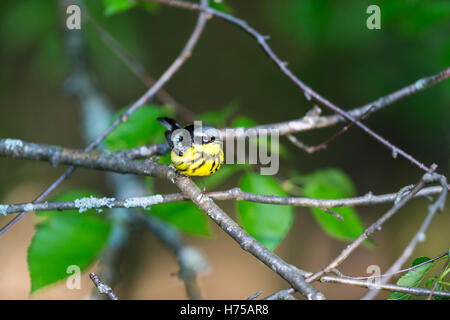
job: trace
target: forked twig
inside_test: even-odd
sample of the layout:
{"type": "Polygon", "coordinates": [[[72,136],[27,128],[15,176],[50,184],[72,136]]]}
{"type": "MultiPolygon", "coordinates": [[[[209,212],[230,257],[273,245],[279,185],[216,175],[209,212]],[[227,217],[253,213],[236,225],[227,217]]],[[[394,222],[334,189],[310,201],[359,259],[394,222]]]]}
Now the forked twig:
{"type": "Polygon", "coordinates": [[[308,146],[304,144],[291,135],[288,135],[288,138],[293,144],[307,152],[311,154],[315,152],[326,148],[328,144],[334,140],[339,136],[345,132],[351,127],[358,122],[362,120],[369,115],[370,111],[376,106],[372,105],[361,115],[354,121],[353,121],[345,126],[344,127],[321,144],[314,146],[308,146]]]}

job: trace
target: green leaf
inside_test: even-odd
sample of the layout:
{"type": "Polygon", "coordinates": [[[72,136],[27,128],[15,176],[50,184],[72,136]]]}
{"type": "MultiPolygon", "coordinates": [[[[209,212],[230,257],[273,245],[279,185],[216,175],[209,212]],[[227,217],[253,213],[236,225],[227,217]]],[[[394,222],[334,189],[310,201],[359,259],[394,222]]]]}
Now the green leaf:
{"type": "Polygon", "coordinates": [[[231,126],[234,127],[249,127],[256,126],[257,124],[257,122],[251,118],[246,116],[237,116],[237,117],[233,119],[231,126]]]}
{"type": "MultiPolygon", "coordinates": [[[[434,264],[434,261],[423,265],[414,270],[410,270],[397,281],[397,285],[411,287],[418,287],[420,283],[426,274],[431,268],[434,264]]],[[[411,298],[411,294],[396,292],[392,292],[389,296],[388,300],[408,300],[411,298]]],[[[431,259],[427,257],[419,257],[414,260],[411,266],[415,266],[431,259]]]]}
{"type": "Polygon", "coordinates": [[[175,202],[173,203],[166,203],[152,206],[150,213],[151,214],[172,225],[181,231],[190,234],[196,235],[209,236],[210,232],[208,222],[208,218],[196,205],[191,202],[175,202]]]}
{"type": "Polygon", "coordinates": [[[430,286],[430,285],[434,284],[434,283],[437,279],[437,277],[435,277],[427,279],[426,283],[425,284],[425,288],[429,288],[430,286]]]}
{"type": "MultiPolygon", "coordinates": [[[[355,196],[355,192],[353,184],[349,177],[343,171],[336,169],[324,169],[316,172],[307,176],[301,176],[305,183],[303,192],[305,196],[312,198],[329,199],[335,199],[355,196]]],[[[351,207],[332,208],[332,210],[340,214],[344,219],[344,221],[339,220],[333,216],[316,207],[311,209],[315,219],[324,231],[331,236],[337,239],[345,241],[351,241],[358,237],[365,229],[364,225],[358,216],[355,210],[351,207]]],[[[370,241],[366,239],[365,245],[371,245],[370,241]]]]}
{"type": "MultiPolygon", "coordinates": [[[[84,270],[93,263],[106,243],[110,227],[108,223],[95,216],[91,210],[81,214],[76,211],[67,211],[63,212],[53,211],[44,211],[37,214],[43,219],[38,225],[30,246],[28,250],[28,264],[31,280],[31,294],[37,290],[63,279],[69,276],[68,269],[69,266],[78,266],[80,270],[84,270]]],[[[52,199],[52,201],[72,201],[76,199],[88,196],[93,194],[85,191],[70,191],[52,199]]]]}
{"type": "Polygon", "coordinates": [[[130,0],[103,0],[103,3],[105,7],[104,14],[108,16],[128,10],[138,5],[138,1],[130,0]]]}
{"type": "Polygon", "coordinates": [[[103,0],[104,8],[105,6],[104,13],[106,16],[110,16],[114,14],[123,12],[138,6],[145,8],[148,12],[154,12],[158,7],[158,3],[146,2],[141,2],[137,0],[103,0]]]}
{"type": "MultiPolygon", "coordinates": [[[[164,134],[165,128],[155,119],[165,115],[164,111],[159,107],[151,105],[146,105],[135,111],[126,122],[122,123],[107,136],[105,140],[106,145],[109,150],[121,150],[135,147],[151,143],[164,142],[165,140],[164,134]]],[[[119,117],[125,109],[122,109],[114,115],[112,122],[119,117]]]]}
{"type": "MultiPolygon", "coordinates": [[[[243,201],[238,201],[237,205],[239,218],[242,225],[248,233],[254,237],[270,250],[274,250],[284,238],[288,232],[292,224],[294,212],[294,208],[290,206],[274,205],[243,201]]],[[[287,196],[281,188],[276,180],[270,176],[264,176],[251,172],[245,174],[241,180],[239,185],[242,190],[248,192],[269,195],[287,196]]]]}
{"type": "Polygon", "coordinates": [[[215,9],[219,11],[221,11],[225,13],[232,14],[232,10],[230,6],[227,4],[225,0],[214,0],[210,1],[210,7],[215,9]]]}
{"type": "Polygon", "coordinates": [[[198,114],[198,118],[203,121],[205,125],[215,126],[219,128],[224,127],[227,121],[233,113],[237,110],[239,105],[237,101],[233,101],[228,103],[225,107],[219,110],[208,111],[198,114]]]}

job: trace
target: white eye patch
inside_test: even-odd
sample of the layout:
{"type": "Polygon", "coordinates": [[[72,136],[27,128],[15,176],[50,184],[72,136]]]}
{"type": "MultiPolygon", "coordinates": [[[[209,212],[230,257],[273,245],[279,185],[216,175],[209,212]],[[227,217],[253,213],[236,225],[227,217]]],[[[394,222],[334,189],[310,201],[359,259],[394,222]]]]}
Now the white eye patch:
{"type": "Polygon", "coordinates": [[[197,133],[194,138],[194,142],[196,141],[196,137],[199,141],[200,142],[204,143],[202,144],[213,142],[217,140],[219,140],[219,132],[217,129],[209,127],[205,130],[198,132],[198,136],[197,133]]]}
{"type": "Polygon", "coordinates": [[[175,151],[183,152],[188,149],[191,145],[191,136],[189,132],[189,131],[180,128],[174,131],[173,132],[171,136],[171,140],[173,144],[175,151]]]}

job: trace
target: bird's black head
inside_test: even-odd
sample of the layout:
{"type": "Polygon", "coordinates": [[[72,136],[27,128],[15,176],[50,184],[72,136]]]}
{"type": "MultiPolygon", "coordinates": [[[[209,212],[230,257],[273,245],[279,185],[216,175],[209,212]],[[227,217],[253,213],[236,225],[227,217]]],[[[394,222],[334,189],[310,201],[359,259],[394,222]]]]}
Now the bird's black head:
{"type": "Polygon", "coordinates": [[[220,140],[220,131],[211,126],[198,125],[197,123],[181,128],[181,127],[176,120],[169,118],[156,118],[164,127],[168,129],[165,133],[166,139],[171,149],[179,155],[182,155],[186,150],[190,148],[193,143],[197,145],[202,145],[210,143],[219,142],[220,140]]]}

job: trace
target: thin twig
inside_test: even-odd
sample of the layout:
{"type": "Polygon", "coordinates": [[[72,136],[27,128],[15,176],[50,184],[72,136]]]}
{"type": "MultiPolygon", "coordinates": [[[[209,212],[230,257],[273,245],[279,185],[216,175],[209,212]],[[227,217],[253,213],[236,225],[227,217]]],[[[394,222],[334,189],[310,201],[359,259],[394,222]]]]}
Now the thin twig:
{"type": "MultiPolygon", "coordinates": [[[[403,252],[400,256],[394,263],[386,272],[388,276],[382,278],[380,283],[384,284],[388,282],[391,278],[391,274],[395,274],[402,267],[412,254],[419,243],[425,241],[426,237],[426,232],[434,217],[438,210],[443,211],[443,210],[447,195],[447,182],[444,176],[436,174],[426,176],[427,183],[436,182],[436,181],[440,183],[442,187],[442,190],[438,198],[435,203],[429,206],[427,215],[424,221],[419,229],[412,239],[403,252]]],[[[377,293],[377,290],[370,290],[362,299],[371,299],[375,297],[377,293]]]]}
{"type": "Polygon", "coordinates": [[[263,299],[264,300],[297,300],[291,295],[294,293],[294,289],[292,288],[287,289],[281,290],[263,299]]]}
{"type": "Polygon", "coordinates": [[[251,296],[246,299],[248,300],[253,300],[260,296],[262,293],[262,291],[260,290],[258,291],[254,294],[251,296]]]}
{"type": "Polygon", "coordinates": [[[435,292],[441,277],[443,276],[446,271],[450,266],[450,255],[448,251],[447,253],[447,263],[443,265],[441,271],[435,280],[433,286],[431,290],[432,291],[429,295],[427,299],[430,300],[432,299],[434,292],[435,292]]]}
{"type": "MultiPolygon", "coordinates": [[[[402,269],[397,271],[393,273],[387,273],[378,275],[364,276],[358,276],[356,277],[344,275],[343,274],[339,272],[339,276],[343,278],[347,278],[357,280],[368,280],[377,278],[390,277],[398,274],[407,272],[413,270],[415,270],[420,267],[431,262],[438,260],[448,255],[448,252],[444,252],[446,253],[441,254],[438,256],[408,268],[402,269]]],[[[337,271],[337,268],[333,270],[337,271]]]]}
{"type": "Polygon", "coordinates": [[[302,150],[310,154],[314,152],[315,147],[307,145],[291,134],[287,134],[286,136],[289,141],[297,147],[302,150]]]}
{"type": "Polygon", "coordinates": [[[107,295],[110,300],[119,300],[118,298],[112,289],[112,288],[107,285],[100,280],[98,276],[94,273],[90,273],[89,276],[92,281],[96,287],[99,293],[107,295]]]}
{"type": "Polygon", "coordinates": [[[315,152],[326,148],[328,144],[334,140],[339,136],[345,132],[357,122],[363,120],[363,118],[367,117],[375,105],[373,105],[369,108],[360,116],[354,121],[344,126],[344,127],[321,144],[314,146],[307,146],[302,143],[296,139],[292,136],[288,137],[291,142],[305,150],[309,153],[311,154],[315,152]]]}
{"type": "Polygon", "coordinates": [[[412,287],[401,286],[397,285],[385,284],[375,284],[370,281],[358,280],[338,277],[334,276],[325,275],[320,277],[320,282],[327,283],[337,283],[367,288],[371,289],[376,286],[380,290],[384,290],[394,292],[399,292],[406,293],[418,296],[426,296],[432,293],[436,296],[447,298],[450,298],[450,292],[440,291],[433,291],[428,289],[412,287]]]}

